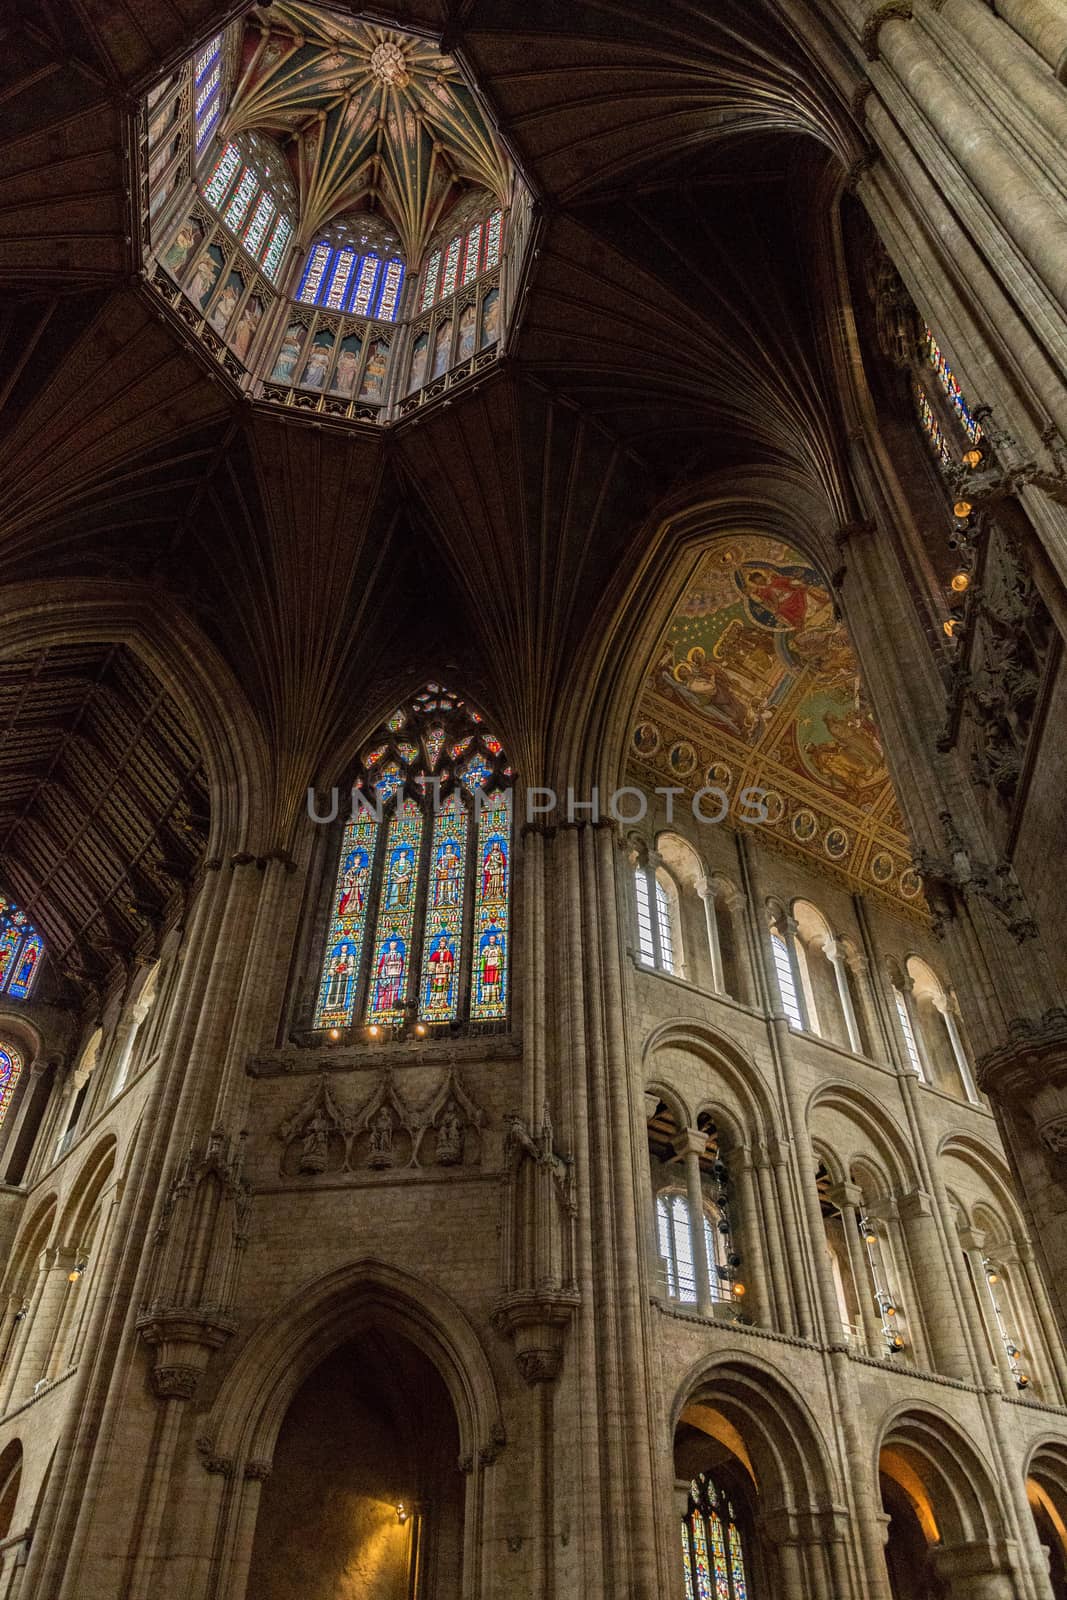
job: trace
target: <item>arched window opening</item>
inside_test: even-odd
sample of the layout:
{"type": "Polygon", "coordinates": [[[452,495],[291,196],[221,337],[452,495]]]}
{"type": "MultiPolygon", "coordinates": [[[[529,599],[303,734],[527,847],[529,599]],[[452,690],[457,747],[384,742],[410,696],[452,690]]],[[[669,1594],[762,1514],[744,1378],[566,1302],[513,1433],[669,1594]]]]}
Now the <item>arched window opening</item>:
{"type": "Polygon", "coordinates": [[[930,1077],[935,1087],[978,1104],[979,1098],[952,999],[942,982],[927,963],[917,956],[910,956],[906,964],[907,977],[911,980],[915,1015],[924,1059],[930,1066],[930,1077]]]}
{"type": "Polygon", "coordinates": [[[59,1106],[60,1130],[54,1149],[53,1161],[58,1161],[69,1149],[76,1139],[82,1114],[88,1095],[92,1077],[98,1062],[103,1038],[102,1029],[97,1026],[85,1047],[77,1066],[71,1076],[59,1106]]]}
{"type": "Polygon", "coordinates": [[[5,1541],[11,1535],[21,1482],[23,1458],[21,1442],[15,1439],[4,1450],[0,1458],[0,1541],[5,1541]]]}
{"type": "Polygon", "coordinates": [[[981,1260],[982,1277],[997,1334],[1003,1346],[1011,1374],[1019,1390],[1030,1389],[1033,1379],[1024,1362],[1024,1353],[1014,1330],[1016,1320],[1008,1298],[1009,1290],[1004,1271],[991,1257],[987,1256],[981,1260]]]}
{"type": "MultiPolygon", "coordinates": [[[[203,187],[202,196],[249,257],[274,282],[278,282],[281,266],[293,233],[297,207],[296,194],[288,164],[279,146],[262,134],[248,131],[223,147],[203,187]]],[[[246,286],[237,268],[231,272],[210,314],[213,326],[227,322],[246,286]]],[[[215,263],[210,253],[201,260],[205,278],[215,263]]]]}
{"type": "Polygon", "coordinates": [[[749,1594],[744,1545],[731,1498],[710,1473],[703,1472],[691,1481],[687,1510],[682,1519],[682,1554],[687,1600],[748,1600],[749,1594]]]}
{"type": "Polygon", "coordinates": [[[798,900],[793,905],[794,945],[808,1030],[856,1053],[862,1053],[862,1039],[844,944],[835,934],[821,912],[808,901],[798,900]]]}
{"type": "Polygon", "coordinates": [[[357,773],[351,818],[344,827],[313,1024],[338,1036],[361,1011],[371,1036],[413,1028],[416,1036],[440,1025],[505,1023],[510,1007],[511,798],[512,771],[500,741],[487,730],[481,716],[449,690],[433,682],[390,716],[364,750],[357,773]]]}
{"type": "Polygon", "coordinates": [[[797,1030],[803,1030],[805,1025],[793,972],[793,964],[787,939],[773,924],[771,930],[771,945],[781,1005],[792,1027],[797,1030]]]}
{"type": "Polygon", "coordinates": [[[11,1042],[0,1041],[0,1128],[4,1124],[17,1089],[23,1068],[23,1057],[11,1042]]]}
{"type": "Polygon", "coordinates": [[[1047,1553],[1053,1600],[1067,1600],[1067,1454],[1061,1446],[1049,1445],[1040,1449],[1032,1460],[1026,1482],[1027,1497],[1037,1530],[1039,1541],[1047,1553]]]}
{"type": "Polygon", "coordinates": [[[682,949],[677,887],[669,873],[661,867],[655,867],[650,863],[638,863],[634,869],[638,956],[642,964],[674,976],[683,976],[682,949]]]}
{"type": "Polygon", "coordinates": [[[893,991],[896,1009],[908,1061],[922,1082],[928,1081],[919,1053],[905,994],[900,988],[894,986],[893,991]]]}
{"type": "Polygon", "coordinates": [[[400,305],[406,270],[396,233],[382,220],[363,213],[354,213],[333,224],[309,249],[296,295],[297,303],[320,306],[339,313],[351,313],[365,319],[395,322],[400,305]]]}
{"type": "Polygon", "coordinates": [[[860,1286],[857,1281],[860,1259],[855,1229],[855,1210],[849,1215],[849,1210],[837,1192],[831,1200],[832,1180],[824,1163],[820,1163],[815,1175],[825,1234],[825,1246],[830,1263],[842,1334],[848,1344],[862,1347],[865,1341],[865,1331],[859,1300],[860,1286]],[[852,1233],[847,1232],[851,1219],[852,1233]]]}
{"type": "Polygon", "coordinates": [[[729,1173],[720,1157],[718,1131],[708,1115],[702,1113],[696,1129],[680,1129],[674,1114],[662,1100],[650,1108],[647,1129],[650,1167],[655,1211],[655,1239],[661,1292],[667,1299],[695,1307],[707,1316],[715,1305],[739,1307],[746,1289],[740,1274],[741,1260],[732,1234],[729,1173]],[[692,1220],[699,1214],[700,1222],[695,1229],[692,1220]]]}
{"type": "Polygon", "coordinates": [[[23,911],[12,901],[0,894],[0,993],[17,1000],[29,1000],[36,984],[43,958],[44,946],[41,937],[23,911]]]}
{"type": "Polygon", "coordinates": [[[419,302],[420,311],[447,299],[481,275],[497,266],[501,256],[504,220],[502,210],[497,206],[485,216],[456,232],[445,242],[434,246],[428,254],[423,269],[419,302]]]}

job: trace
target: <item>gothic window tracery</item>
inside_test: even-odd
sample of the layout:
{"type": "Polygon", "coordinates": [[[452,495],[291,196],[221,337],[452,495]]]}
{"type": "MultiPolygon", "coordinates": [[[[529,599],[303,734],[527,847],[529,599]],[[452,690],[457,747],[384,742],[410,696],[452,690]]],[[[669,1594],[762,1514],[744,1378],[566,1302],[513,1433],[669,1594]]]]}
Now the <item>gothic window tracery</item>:
{"type": "Polygon", "coordinates": [[[275,283],[294,232],[295,192],[282,151],[262,134],[246,133],[223,147],[202,190],[203,197],[254,263],[275,283]]]}
{"type": "Polygon", "coordinates": [[[306,259],[295,298],[298,303],[319,306],[338,313],[350,313],[366,319],[391,322],[397,319],[406,270],[395,236],[368,216],[353,215],[332,226],[313,244],[306,259]]]}
{"type": "Polygon", "coordinates": [[[749,1600],[744,1547],[733,1504],[726,1491],[710,1473],[703,1472],[691,1481],[688,1506],[681,1523],[683,1565],[687,1600],[749,1600]]]}
{"type": "Polygon", "coordinates": [[[29,998],[36,983],[44,952],[43,941],[25,914],[15,903],[0,896],[0,993],[17,1000],[25,1000],[29,998]]]}
{"type": "Polygon", "coordinates": [[[394,1028],[413,1018],[423,1029],[438,1024],[503,1022],[510,1008],[510,916],[512,865],[511,769],[501,743],[467,703],[440,684],[430,683],[409,703],[397,709],[365,747],[353,792],[353,813],[344,827],[314,1018],[316,1029],[346,1029],[360,1016],[370,1029],[394,1028]]]}

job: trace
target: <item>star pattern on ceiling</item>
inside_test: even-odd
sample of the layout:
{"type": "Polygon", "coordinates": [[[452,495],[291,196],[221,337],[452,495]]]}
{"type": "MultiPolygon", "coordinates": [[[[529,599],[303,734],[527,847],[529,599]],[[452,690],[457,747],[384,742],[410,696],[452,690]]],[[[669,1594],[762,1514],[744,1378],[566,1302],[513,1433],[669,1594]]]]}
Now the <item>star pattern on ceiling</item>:
{"type": "MultiPolygon", "coordinates": [[[[631,762],[661,783],[667,778],[694,794],[705,785],[725,792],[733,821],[751,821],[755,807],[744,792],[763,790],[767,817],[759,826],[762,837],[816,861],[858,887],[921,907],[921,889],[885,760],[881,739],[863,689],[858,662],[825,580],[805,555],[785,542],[747,533],[718,544],[701,562],[671,618],[663,644],[646,681],[631,739],[631,762]]],[[[708,817],[723,803],[710,796],[701,807],[708,817]]]]}
{"type": "Polygon", "coordinates": [[[332,220],[355,207],[379,207],[399,231],[407,262],[416,264],[453,201],[470,186],[488,191],[503,206],[509,202],[513,171],[505,149],[455,61],[430,40],[347,17],[297,0],[283,0],[241,25],[238,74],[223,125],[224,139],[249,131],[267,132],[280,141],[294,164],[299,196],[298,241],[306,244],[332,220]]]}

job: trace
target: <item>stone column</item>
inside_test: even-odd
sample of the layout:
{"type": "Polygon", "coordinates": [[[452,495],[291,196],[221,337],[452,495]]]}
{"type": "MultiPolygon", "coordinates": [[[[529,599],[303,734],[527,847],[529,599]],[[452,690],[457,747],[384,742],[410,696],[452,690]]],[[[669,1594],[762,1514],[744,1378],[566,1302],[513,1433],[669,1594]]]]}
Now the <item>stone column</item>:
{"type": "Polygon", "coordinates": [[[827,939],[823,944],[824,953],[833,966],[839,999],[852,1051],[856,1054],[863,1054],[862,1042],[849,982],[845,955],[840,941],[827,939]]]}
{"type": "Polygon", "coordinates": [[[1036,1261],[1033,1247],[1028,1239],[1016,1243],[1013,1260],[1031,1297],[1042,1340],[1042,1350],[1055,1376],[1058,1392],[1055,1397],[1060,1405],[1067,1403],[1067,1360],[1043,1276],[1036,1261]]]}
{"type": "Polygon", "coordinates": [[[705,880],[697,886],[697,893],[703,902],[705,911],[713,987],[716,993],[722,994],[726,993],[718,926],[716,914],[714,888],[705,880]]]}
{"type": "Polygon", "coordinates": [[[841,1214],[849,1266],[858,1303],[868,1355],[881,1358],[887,1353],[881,1321],[876,1312],[870,1284],[867,1263],[858,1230],[859,1215],[863,1207],[863,1195],[858,1186],[850,1183],[842,1183],[829,1192],[828,1197],[841,1214]]]}
{"type": "Polygon", "coordinates": [[[738,1248],[743,1239],[742,1274],[747,1291],[744,1308],[751,1320],[760,1325],[771,1327],[776,1325],[771,1309],[763,1247],[769,1238],[772,1224],[770,1218],[765,1218],[761,1227],[754,1175],[755,1164],[752,1150],[747,1146],[739,1146],[725,1153],[724,1158],[729,1174],[732,1188],[737,1195],[741,1224],[741,1241],[735,1236],[734,1243],[738,1248]]]}
{"type": "Polygon", "coordinates": [[[994,0],[993,9],[1051,68],[1059,82],[1067,82],[1067,9],[1061,0],[994,0]]]}
{"type": "Polygon", "coordinates": [[[919,1188],[900,1199],[898,1208],[916,1280],[915,1288],[922,1306],[922,1321],[936,1370],[945,1376],[971,1382],[973,1374],[970,1356],[963,1334],[950,1280],[945,1274],[942,1248],[931,1196],[919,1188]]]}
{"type": "Polygon", "coordinates": [[[683,1160],[690,1222],[690,1234],[698,1309],[702,1315],[710,1317],[712,1313],[711,1268],[705,1245],[703,1221],[704,1216],[702,1183],[699,1161],[707,1146],[707,1135],[696,1128],[686,1128],[674,1141],[675,1154],[683,1160]]]}
{"type": "Polygon", "coordinates": [[[1018,1586],[1016,1582],[1020,1553],[1015,1545],[1010,1543],[975,1542],[934,1549],[931,1558],[935,1573],[945,1586],[946,1600],[1018,1600],[1018,1586]]]}

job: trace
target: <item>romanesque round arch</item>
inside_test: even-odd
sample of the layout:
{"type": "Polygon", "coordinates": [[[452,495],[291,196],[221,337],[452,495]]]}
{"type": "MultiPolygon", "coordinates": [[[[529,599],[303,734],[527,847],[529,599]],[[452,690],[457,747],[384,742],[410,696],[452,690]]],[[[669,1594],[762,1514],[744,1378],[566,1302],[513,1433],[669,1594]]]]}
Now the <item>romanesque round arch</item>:
{"type": "Polygon", "coordinates": [[[994,1542],[1005,1535],[1003,1516],[995,1489],[981,1456],[953,1418],[932,1404],[919,1408],[904,1401],[887,1412],[877,1433],[872,1468],[875,1482],[880,1470],[893,1477],[915,1508],[931,1543],[939,1541],[947,1546],[994,1542]]]}
{"type": "Polygon", "coordinates": [[[872,1154],[888,1175],[893,1186],[903,1192],[909,1192],[917,1183],[917,1172],[903,1131],[890,1111],[874,1098],[847,1081],[833,1080],[816,1087],[809,1097],[805,1112],[805,1120],[810,1132],[815,1114],[822,1107],[836,1111],[856,1125],[857,1129],[870,1142],[871,1150],[858,1149],[850,1152],[844,1165],[851,1165],[852,1160],[870,1161],[872,1154]]]}
{"type": "Polygon", "coordinates": [[[731,1039],[705,1022],[687,1021],[662,1023],[650,1033],[643,1048],[643,1059],[647,1078],[659,1077],[655,1059],[660,1052],[671,1050],[687,1053],[716,1071],[731,1091],[740,1109],[741,1121],[709,1091],[692,1107],[696,1116],[706,1109],[713,1111],[737,1142],[745,1143],[777,1132],[778,1124],[768,1086],[744,1051],[731,1039]]]}

